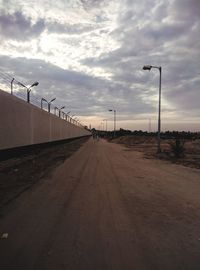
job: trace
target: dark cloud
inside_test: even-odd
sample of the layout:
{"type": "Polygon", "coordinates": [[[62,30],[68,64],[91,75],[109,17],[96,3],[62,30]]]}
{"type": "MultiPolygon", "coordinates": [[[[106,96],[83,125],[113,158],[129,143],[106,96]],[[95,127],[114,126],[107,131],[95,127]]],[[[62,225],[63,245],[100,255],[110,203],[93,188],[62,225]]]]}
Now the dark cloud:
{"type": "Polygon", "coordinates": [[[171,7],[171,10],[170,10],[173,17],[177,20],[189,20],[187,21],[199,20],[200,10],[200,1],[198,0],[174,0],[171,7]]]}
{"type": "Polygon", "coordinates": [[[145,103],[140,96],[141,92],[137,89],[131,90],[124,85],[119,83],[93,77],[80,72],[70,71],[51,64],[38,59],[14,58],[6,56],[0,56],[0,62],[4,62],[4,70],[9,73],[11,78],[16,76],[17,80],[22,82],[27,85],[31,84],[34,81],[39,81],[39,86],[35,90],[39,95],[50,99],[55,95],[57,98],[57,102],[62,105],[62,104],[66,105],[66,108],[72,108],[83,115],[98,115],[99,113],[107,111],[111,107],[115,107],[119,112],[136,114],[153,111],[155,110],[154,106],[145,103]]]}
{"type": "Polygon", "coordinates": [[[24,14],[19,11],[15,11],[17,12],[11,14],[7,13],[1,13],[0,16],[0,35],[4,37],[5,38],[16,40],[27,40],[31,38],[39,36],[44,30],[45,28],[45,23],[43,19],[39,19],[36,23],[32,23],[31,18],[24,16],[24,14]]]}

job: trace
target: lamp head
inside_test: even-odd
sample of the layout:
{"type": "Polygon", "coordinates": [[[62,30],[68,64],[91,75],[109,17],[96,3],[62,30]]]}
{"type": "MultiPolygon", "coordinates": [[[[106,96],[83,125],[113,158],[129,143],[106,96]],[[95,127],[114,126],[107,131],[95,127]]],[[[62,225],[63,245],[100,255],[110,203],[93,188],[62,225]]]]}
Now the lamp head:
{"type": "Polygon", "coordinates": [[[56,100],[56,98],[53,98],[50,102],[50,103],[56,100]]]}
{"type": "Polygon", "coordinates": [[[144,67],[143,65],[143,70],[149,70],[150,71],[152,67],[151,65],[145,65],[144,67]]]}
{"type": "Polygon", "coordinates": [[[40,83],[38,82],[34,82],[31,86],[31,87],[36,86],[40,83]]]}

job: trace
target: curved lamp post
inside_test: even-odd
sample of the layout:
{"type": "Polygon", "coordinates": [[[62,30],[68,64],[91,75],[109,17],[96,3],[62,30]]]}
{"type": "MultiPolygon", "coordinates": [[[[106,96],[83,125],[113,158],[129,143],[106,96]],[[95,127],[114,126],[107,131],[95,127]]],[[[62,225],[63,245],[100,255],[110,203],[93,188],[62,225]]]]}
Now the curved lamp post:
{"type": "Polygon", "coordinates": [[[29,87],[25,86],[23,83],[19,82],[18,81],[18,85],[19,85],[27,89],[27,102],[30,103],[30,96],[31,88],[38,85],[39,83],[40,82],[35,82],[29,87]]]}
{"type": "Polygon", "coordinates": [[[79,119],[76,117],[74,119],[75,121],[75,123],[78,127],[78,123],[79,119]]]}
{"type": "Polygon", "coordinates": [[[13,78],[11,81],[11,95],[13,95],[13,84],[15,79],[13,78]]]}
{"type": "Polygon", "coordinates": [[[160,137],[161,125],[161,79],[162,71],[162,67],[160,66],[145,65],[143,68],[143,70],[149,70],[149,71],[153,68],[155,68],[159,70],[160,77],[159,78],[159,100],[158,117],[158,138],[157,136],[158,141],[157,148],[157,152],[160,153],[161,151],[160,141],[161,141],[160,137]]]}
{"type": "Polygon", "coordinates": [[[114,136],[115,138],[116,130],[116,110],[112,109],[109,109],[110,112],[112,112],[113,110],[114,114],[114,136]]]}
{"type": "Polygon", "coordinates": [[[61,115],[61,110],[65,108],[65,106],[60,107],[62,108],[54,107],[54,114],[56,114],[57,109],[59,113],[59,118],[61,115]]]}
{"type": "Polygon", "coordinates": [[[61,117],[61,110],[65,108],[65,106],[62,106],[59,110],[58,108],[59,112],[59,117],[61,117]]]}
{"type": "Polygon", "coordinates": [[[75,119],[76,118],[72,118],[76,115],[72,115],[71,117],[71,121],[74,125],[75,119]]]}
{"type": "Polygon", "coordinates": [[[70,115],[69,115],[71,111],[70,111],[66,113],[66,118],[67,122],[70,117],[70,115]]]}
{"type": "Polygon", "coordinates": [[[50,114],[50,109],[51,103],[57,98],[54,98],[48,102],[45,98],[42,98],[41,101],[41,109],[43,109],[43,101],[47,103],[48,105],[48,111],[50,114]]]}

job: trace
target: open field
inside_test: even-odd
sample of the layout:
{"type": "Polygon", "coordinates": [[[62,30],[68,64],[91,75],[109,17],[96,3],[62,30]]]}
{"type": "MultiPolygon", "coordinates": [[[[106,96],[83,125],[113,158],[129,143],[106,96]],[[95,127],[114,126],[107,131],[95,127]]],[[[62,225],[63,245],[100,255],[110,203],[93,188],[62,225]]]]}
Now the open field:
{"type": "Polygon", "coordinates": [[[178,158],[174,157],[174,155],[169,144],[174,142],[174,139],[169,139],[161,140],[161,145],[162,153],[158,155],[156,155],[157,143],[156,137],[140,136],[128,135],[126,136],[122,136],[112,140],[110,141],[117,143],[123,144],[130,149],[137,151],[139,151],[144,153],[144,157],[149,158],[158,158],[168,160],[168,161],[186,166],[192,167],[200,169],[200,139],[194,140],[185,140],[184,147],[184,154],[182,157],[178,158]]]}

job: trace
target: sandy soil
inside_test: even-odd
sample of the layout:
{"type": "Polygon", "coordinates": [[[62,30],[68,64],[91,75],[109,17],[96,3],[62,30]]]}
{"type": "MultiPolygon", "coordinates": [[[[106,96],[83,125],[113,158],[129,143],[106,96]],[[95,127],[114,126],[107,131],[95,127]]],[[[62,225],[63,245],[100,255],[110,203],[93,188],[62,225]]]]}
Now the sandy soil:
{"type": "Polygon", "coordinates": [[[144,153],[144,157],[149,158],[157,158],[167,160],[173,163],[180,164],[186,166],[200,169],[200,140],[185,140],[184,147],[184,155],[180,158],[175,158],[170,146],[170,143],[174,142],[174,139],[161,140],[161,145],[162,153],[159,155],[156,154],[157,148],[157,141],[155,137],[139,136],[122,136],[120,137],[112,140],[111,142],[123,144],[130,149],[131,149],[135,151],[139,151],[144,153]]]}
{"type": "Polygon", "coordinates": [[[189,168],[154,159],[144,159],[142,153],[134,151],[121,145],[109,143],[103,140],[97,141],[90,139],[77,151],[61,165],[53,169],[51,175],[28,190],[5,208],[0,219],[0,235],[7,232],[8,238],[0,240],[0,260],[2,269],[35,269],[39,270],[64,269],[110,270],[147,269],[168,269],[172,270],[182,269],[195,270],[199,269],[200,259],[200,170],[189,168]]]}
{"type": "Polygon", "coordinates": [[[33,184],[38,182],[39,180],[49,176],[54,169],[62,163],[81,147],[81,145],[89,138],[81,138],[71,142],[58,145],[52,146],[45,149],[39,149],[33,150],[25,155],[17,158],[11,158],[4,161],[0,161],[0,208],[18,196],[23,192],[31,187],[33,184]]]}

